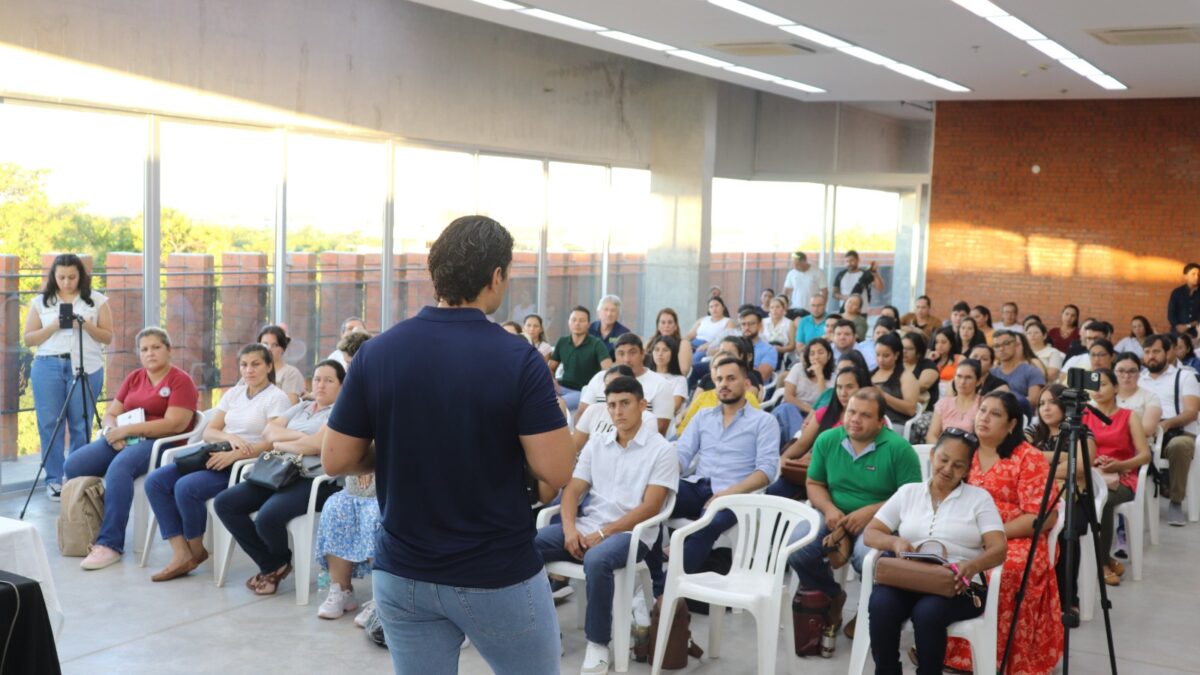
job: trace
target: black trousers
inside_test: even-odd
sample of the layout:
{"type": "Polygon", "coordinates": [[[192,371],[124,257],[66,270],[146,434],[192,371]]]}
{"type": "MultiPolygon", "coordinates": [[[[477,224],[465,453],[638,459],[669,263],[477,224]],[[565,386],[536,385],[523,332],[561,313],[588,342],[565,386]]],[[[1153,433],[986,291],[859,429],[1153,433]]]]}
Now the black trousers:
{"type": "Polygon", "coordinates": [[[902,673],[899,651],[901,630],[905,621],[911,619],[915,632],[915,640],[919,663],[917,671],[920,675],[942,673],[947,643],[947,627],[952,623],[981,616],[983,607],[977,608],[969,595],[962,594],[948,599],[940,596],[907,591],[888,586],[875,585],[869,601],[869,630],[872,654],[877,674],[898,675],[902,673]]]}
{"type": "MultiPolygon", "coordinates": [[[[223,524],[264,574],[273,572],[291,560],[292,554],[288,545],[287,523],[293,518],[304,515],[307,509],[312,479],[301,479],[278,492],[250,483],[242,482],[224,491],[215,498],[214,508],[223,524]],[[256,511],[258,516],[252,520],[250,515],[256,511]]],[[[320,510],[325,500],[340,488],[336,484],[325,482],[318,490],[317,509],[320,510]]]]}

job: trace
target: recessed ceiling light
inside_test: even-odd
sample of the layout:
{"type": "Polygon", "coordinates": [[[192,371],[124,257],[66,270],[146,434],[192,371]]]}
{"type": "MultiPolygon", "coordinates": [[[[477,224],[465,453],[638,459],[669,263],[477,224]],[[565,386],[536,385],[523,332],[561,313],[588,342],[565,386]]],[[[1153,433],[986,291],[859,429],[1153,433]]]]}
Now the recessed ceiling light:
{"type": "Polygon", "coordinates": [[[894,60],[865,48],[857,46],[841,47],[839,51],[876,65],[885,66],[895,62],[894,60]]]}
{"type": "Polygon", "coordinates": [[[820,45],[832,48],[839,48],[852,46],[851,44],[840,39],[814,29],[801,25],[791,25],[787,26],[780,26],[781,30],[785,31],[820,45]]]}
{"type": "Polygon", "coordinates": [[[827,93],[826,90],[814,86],[788,79],[781,79],[776,82],[783,86],[796,89],[810,93],[827,93]]]}
{"type": "Polygon", "coordinates": [[[938,87],[953,92],[962,93],[971,92],[969,88],[943,78],[935,77],[927,81],[928,83],[938,87]]]}
{"type": "Polygon", "coordinates": [[[748,76],[753,78],[770,82],[779,82],[782,78],[771,74],[741,66],[732,66],[725,69],[728,71],[748,76]]]}
{"type": "Polygon", "coordinates": [[[607,29],[605,27],[594,24],[563,15],[536,8],[521,10],[521,13],[526,15],[578,29],[588,31],[602,31],[607,29]]]}
{"type": "Polygon", "coordinates": [[[977,15],[983,18],[987,18],[1007,15],[1008,13],[988,0],[954,0],[952,1],[977,15]]]}
{"type": "Polygon", "coordinates": [[[1057,60],[1079,58],[1074,54],[1053,40],[1047,39],[1039,40],[1028,40],[1027,43],[1053,59],[1057,60]]]}
{"type": "Polygon", "coordinates": [[[1108,90],[1125,90],[1129,88],[1108,74],[1104,74],[1089,76],[1088,79],[1108,90]]]}
{"type": "Polygon", "coordinates": [[[936,78],[936,76],[906,64],[894,62],[886,65],[887,68],[901,74],[914,79],[927,82],[936,78]]]}
{"type": "Polygon", "coordinates": [[[1047,38],[1034,28],[1015,16],[1003,16],[1001,17],[988,17],[988,20],[1006,32],[1021,40],[1039,40],[1047,38]]]}
{"type": "Polygon", "coordinates": [[[507,0],[473,0],[475,2],[495,8],[503,10],[507,10],[524,9],[524,6],[507,0]]]}
{"type": "Polygon", "coordinates": [[[669,45],[620,31],[600,31],[599,35],[631,44],[653,50],[664,51],[675,49],[669,45]]]}
{"type": "Polygon", "coordinates": [[[1083,59],[1077,58],[1073,59],[1064,59],[1059,62],[1082,76],[1090,78],[1090,77],[1104,75],[1102,71],[1092,64],[1083,59]]]}
{"type": "Polygon", "coordinates": [[[667,53],[670,56],[681,58],[709,66],[725,69],[733,66],[734,64],[697,53],[686,50],[674,50],[667,53]]]}
{"type": "Polygon", "coordinates": [[[785,26],[796,22],[762,9],[741,0],[708,0],[709,3],[772,26],[785,26]]]}

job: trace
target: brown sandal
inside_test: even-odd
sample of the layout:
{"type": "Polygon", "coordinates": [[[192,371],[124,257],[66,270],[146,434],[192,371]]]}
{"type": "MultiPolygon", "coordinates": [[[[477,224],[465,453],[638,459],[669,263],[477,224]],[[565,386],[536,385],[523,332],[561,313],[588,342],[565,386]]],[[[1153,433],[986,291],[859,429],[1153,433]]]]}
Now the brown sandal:
{"type": "Polygon", "coordinates": [[[263,575],[261,573],[257,573],[246,581],[245,585],[249,590],[256,591],[261,584],[263,575]]]}
{"type": "Polygon", "coordinates": [[[290,562],[275,572],[260,575],[260,584],[252,590],[258,595],[271,595],[276,593],[280,582],[284,579],[291,573],[293,568],[290,562]]]}
{"type": "Polygon", "coordinates": [[[169,567],[164,568],[157,573],[151,576],[151,581],[156,582],[162,582],[172,580],[179,577],[185,576],[197,568],[197,562],[193,559],[189,559],[178,567],[173,568],[169,567]]]}

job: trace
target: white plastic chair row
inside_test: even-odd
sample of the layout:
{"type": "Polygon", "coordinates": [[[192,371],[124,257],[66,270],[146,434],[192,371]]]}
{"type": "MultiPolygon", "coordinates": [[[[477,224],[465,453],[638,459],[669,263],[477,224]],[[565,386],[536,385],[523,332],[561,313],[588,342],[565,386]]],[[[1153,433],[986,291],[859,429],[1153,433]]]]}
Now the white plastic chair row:
{"type": "MultiPolygon", "coordinates": [[[[986,601],[983,614],[976,618],[949,624],[948,636],[966,639],[970,645],[974,673],[994,675],[996,670],[998,606],[1003,563],[991,570],[986,601]]],[[[870,651],[869,602],[873,587],[874,566],[881,553],[874,549],[864,561],[858,613],[858,624],[851,652],[849,675],[861,675],[865,670],[870,651]]],[[[905,625],[911,627],[911,621],[905,625]]]]}
{"type": "Polygon", "coordinates": [[[199,442],[205,429],[215,415],[215,408],[195,414],[195,425],[191,431],[171,436],[156,439],[152,446],[152,453],[149,460],[147,473],[135,479],[132,508],[133,516],[134,553],[144,552],[152,535],[153,527],[147,528],[147,523],[151,517],[148,500],[145,493],[144,484],[146,476],[158,467],[158,459],[163,448],[177,442],[194,443],[199,442]],[[150,535],[142,535],[148,531],[150,535]]]}
{"type": "Polygon", "coordinates": [[[918,457],[921,469],[922,481],[929,481],[932,472],[931,465],[931,459],[933,444],[916,444],[912,446],[918,457]]]}
{"type": "MultiPolygon", "coordinates": [[[[652,578],[647,564],[636,560],[638,544],[643,533],[652,528],[657,532],[674,508],[676,497],[675,491],[670,491],[662,512],[634,526],[631,534],[625,567],[614,571],[614,595],[612,607],[612,632],[614,667],[617,672],[627,672],[629,664],[632,606],[636,580],[639,576],[647,608],[653,607],[652,578]]],[[[548,573],[565,577],[574,581],[586,581],[584,566],[579,563],[561,561],[547,563],[545,567],[548,573]]],[[[539,511],[536,525],[539,529],[550,524],[551,517],[561,512],[561,504],[556,504],[539,511]]],[[[584,627],[586,612],[586,592],[577,592],[577,617],[578,627],[584,627]]]]}
{"type": "MultiPolygon", "coordinates": [[[[1153,497],[1153,487],[1148,485],[1149,462],[1139,468],[1137,488],[1131,501],[1118,505],[1115,509],[1115,515],[1125,519],[1126,525],[1125,529],[1129,550],[1129,557],[1135,582],[1143,579],[1143,571],[1145,539],[1145,530],[1149,527],[1151,544],[1158,544],[1158,511],[1156,501],[1153,497]]],[[[1102,477],[1097,492],[1107,492],[1102,477]]]]}

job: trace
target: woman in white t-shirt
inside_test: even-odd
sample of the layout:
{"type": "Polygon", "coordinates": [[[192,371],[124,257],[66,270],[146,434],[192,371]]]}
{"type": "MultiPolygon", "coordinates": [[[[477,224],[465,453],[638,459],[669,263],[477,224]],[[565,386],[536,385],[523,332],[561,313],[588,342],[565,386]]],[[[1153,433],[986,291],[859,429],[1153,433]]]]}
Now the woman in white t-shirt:
{"type": "Polygon", "coordinates": [[[1063,353],[1057,349],[1047,339],[1048,333],[1045,325],[1036,319],[1026,322],[1024,332],[1030,344],[1031,349],[1037,358],[1044,365],[1046,382],[1054,382],[1058,379],[1065,357],[1063,353]]]}
{"type": "Polygon", "coordinates": [[[869,600],[869,614],[872,655],[878,672],[900,672],[899,648],[901,628],[910,619],[914,626],[917,662],[926,670],[940,671],[946,654],[948,624],[982,615],[986,591],[970,588],[980,573],[1005,563],[1007,548],[1004,523],[989,491],[965,483],[979,441],[972,433],[949,427],[940,437],[931,458],[932,474],[928,481],[903,485],[877,512],[865,529],[864,544],[897,557],[917,551],[943,556],[956,577],[957,595],[951,598],[914,592],[876,583],[869,600]]]}
{"type": "Polygon", "coordinates": [[[534,348],[542,355],[543,359],[548,360],[553,351],[553,346],[546,339],[543,319],[538,314],[530,313],[524,318],[524,334],[534,348]]]}
{"type": "Polygon", "coordinates": [[[1115,359],[1113,368],[1117,381],[1117,403],[1119,407],[1129,409],[1140,421],[1145,435],[1149,438],[1155,435],[1162,417],[1161,403],[1155,393],[1139,386],[1139,381],[1142,365],[1140,358],[1130,352],[1121,352],[1115,359]]]}
{"type": "Polygon", "coordinates": [[[697,320],[689,332],[684,336],[684,340],[690,343],[694,350],[692,366],[700,364],[708,355],[707,350],[710,344],[714,344],[726,335],[738,330],[736,322],[730,318],[727,307],[721,297],[717,296],[709,299],[707,307],[708,315],[697,320]]]}
{"type": "Polygon", "coordinates": [[[227,488],[231,468],[236,461],[255,457],[260,453],[271,449],[272,444],[262,437],[267,424],[282,416],[292,406],[286,394],[274,384],[273,360],[270,350],[259,342],[244,346],[239,352],[238,361],[242,381],[226,392],[216,407],[215,415],[204,431],[202,439],[206,444],[229,443],[230,450],[211,452],[204,469],[181,475],[175,463],[167,463],[149,474],[145,482],[145,492],[158,521],[161,534],[172,545],[173,557],[166,567],[150,578],[154,581],[164,581],[186,575],[209,557],[202,543],[207,519],[206,502],[227,488]]]}
{"type": "Polygon", "coordinates": [[[1131,352],[1137,355],[1139,359],[1144,358],[1144,351],[1142,343],[1148,337],[1154,334],[1153,329],[1148,319],[1144,316],[1140,315],[1135,315],[1131,321],[1131,331],[1130,335],[1120,340],[1115,346],[1116,352],[1131,352]]]}
{"type": "Polygon", "coordinates": [[[24,338],[26,345],[38,348],[31,369],[31,379],[40,445],[45,456],[46,486],[48,499],[58,501],[63,479],[65,430],[54,433],[58,416],[66,403],[66,429],[70,435],[70,452],[84,446],[104,380],[104,346],[111,342],[113,335],[113,320],[106,296],[92,290],[91,276],[76,254],[60,254],[52,261],[43,290],[32,298],[26,320],[24,338]],[[67,398],[76,370],[82,363],[91,397],[85,397],[82,386],[76,387],[68,403],[67,398]],[[79,317],[64,328],[59,324],[65,307],[70,307],[72,316],[79,317]],[[82,353],[80,349],[80,335],[77,330],[82,332],[82,353]]]}
{"type": "Polygon", "coordinates": [[[673,416],[681,410],[688,393],[687,379],[682,373],[679,361],[679,354],[680,344],[675,338],[665,335],[659,335],[651,340],[648,347],[645,362],[646,367],[652,370],[666,379],[671,388],[674,406],[672,414],[673,416]]]}
{"type": "Polygon", "coordinates": [[[762,326],[760,330],[760,338],[772,345],[780,357],[776,365],[777,368],[782,365],[782,360],[795,349],[794,334],[795,332],[793,322],[786,317],[787,305],[786,299],[782,296],[775,296],[769,301],[770,313],[762,322],[762,326]]]}
{"type": "Polygon", "coordinates": [[[290,343],[290,339],[283,328],[277,325],[269,325],[264,327],[259,331],[257,340],[269,349],[273,360],[275,378],[274,382],[288,397],[292,405],[296,404],[306,392],[305,378],[298,368],[287,363],[284,357],[287,348],[290,343]]]}

